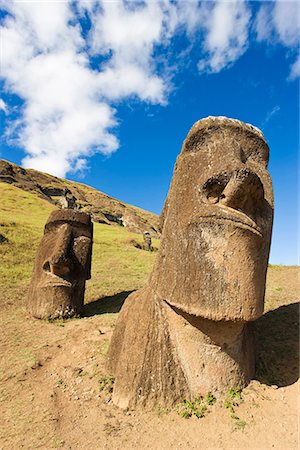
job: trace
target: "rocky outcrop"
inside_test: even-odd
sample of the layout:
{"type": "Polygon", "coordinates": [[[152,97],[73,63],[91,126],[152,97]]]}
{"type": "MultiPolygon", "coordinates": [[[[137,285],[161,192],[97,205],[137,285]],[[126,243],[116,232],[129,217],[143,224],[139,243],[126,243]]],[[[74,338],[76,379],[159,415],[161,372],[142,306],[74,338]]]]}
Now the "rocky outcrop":
{"type": "Polygon", "coordinates": [[[33,193],[42,198],[60,207],[67,189],[75,200],[77,209],[84,212],[91,214],[93,221],[101,223],[110,224],[114,223],[125,227],[130,231],[140,233],[149,231],[152,237],[159,237],[159,220],[156,215],[141,209],[121,202],[89,186],[63,179],[31,169],[25,169],[19,166],[4,160],[0,160],[0,182],[8,183],[26,191],[33,193]]]}

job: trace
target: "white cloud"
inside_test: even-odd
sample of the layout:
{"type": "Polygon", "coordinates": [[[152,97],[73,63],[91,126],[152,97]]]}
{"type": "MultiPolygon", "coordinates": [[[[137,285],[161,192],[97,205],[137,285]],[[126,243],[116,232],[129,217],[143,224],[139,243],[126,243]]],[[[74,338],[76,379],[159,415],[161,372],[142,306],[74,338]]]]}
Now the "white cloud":
{"type": "Polygon", "coordinates": [[[5,80],[7,89],[17,94],[24,102],[21,121],[16,128],[14,123],[11,128],[17,135],[20,146],[24,148],[27,155],[23,161],[24,166],[31,167],[62,176],[73,170],[82,170],[85,165],[86,157],[97,151],[109,155],[117,149],[120,144],[111,129],[117,125],[115,117],[116,111],[111,104],[129,96],[135,96],[143,101],[165,104],[169,84],[157,73],[153,54],[154,46],[167,38],[168,28],[164,21],[166,17],[166,9],[162,3],[151,2],[128,9],[122,2],[77,2],[75,12],[70,2],[44,2],[2,2],[2,6],[10,13],[3,21],[1,29],[2,51],[1,60],[2,76],[5,80]],[[90,34],[86,40],[82,38],[78,16],[86,11],[91,14],[92,28],[90,34]],[[98,55],[109,55],[97,71],[90,66],[91,57],[98,55]],[[89,44],[93,54],[88,53],[89,44]]]}
{"type": "Polygon", "coordinates": [[[205,22],[206,18],[207,9],[204,2],[200,3],[196,1],[183,1],[178,3],[175,14],[176,14],[176,23],[175,27],[180,26],[186,29],[187,33],[190,37],[194,37],[197,32],[202,28],[205,22]]]}
{"type": "Polygon", "coordinates": [[[88,55],[82,51],[85,43],[81,36],[78,24],[74,26],[69,24],[70,19],[74,18],[68,2],[53,2],[23,3],[10,2],[9,9],[11,16],[7,17],[1,29],[2,49],[1,61],[2,75],[5,79],[7,88],[24,100],[21,124],[17,127],[19,144],[23,147],[27,154],[23,161],[24,166],[35,168],[61,176],[78,166],[78,161],[96,151],[100,151],[105,154],[110,154],[118,148],[118,140],[109,130],[116,125],[115,110],[98,95],[97,73],[90,69],[88,55]]]}
{"type": "Polygon", "coordinates": [[[91,34],[91,44],[94,54],[106,55],[111,53],[109,60],[104,66],[98,77],[99,87],[105,96],[113,100],[134,94],[146,101],[163,104],[165,100],[166,86],[163,80],[155,74],[156,66],[153,57],[154,46],[160,42],[166,35],[166,31],[164,27],[164,14],[159,2],[149,2],[130,11],[122,2],[104,2],[94,19],[91,34]]]}
{"type": "Polygon", "coordinates": [[[260,8],[256,16],[255,23],[255,28],[257,36],[257,40],[260,41],[267,40],[265,39],[270,39],[272,34],[272,17],[271,15],[272,11],[272,7],[270,3],[264,3],[260,8]]]}
{"type": "Polygon", "coordinates": [[[275,28],[279,36],[280,41],[287,47],[291,46],[295,46],[299,44],[300,34],[300,5],[298,1],[277,1],[274,6],[273,13],[273,20],[275,28]]]}
{"type": "MultiPolygon", "coordinates": [[[[279,42],[279,43],[293,51],[298,52],[300,41],[300,3],[297,1],[288,1],[276,0],[278,1],[268,3],[261,6],[258,12],[255,23],[255,28],[257,36],[257,40],[261,42],[265,41],[273,45],[279,42]]],[[[292,63],[290,77],[292,79],[300,75],[299,57],[293,64],[292,63]]]]}
{"type": "Polygon", "coordinates": [[[251,14],[249,9],[244,1],[238,0],[234,0],[229,2],[225,1],[219,1],[208,7],[206,22],[205,26],[207,31],[204,41],[204,49],[207,54],[206,58],[201,59],[199,63],[199,70],[205,70],[216,73],[235,62],[246,50],[248,43],[248,31],[251,14]]]}

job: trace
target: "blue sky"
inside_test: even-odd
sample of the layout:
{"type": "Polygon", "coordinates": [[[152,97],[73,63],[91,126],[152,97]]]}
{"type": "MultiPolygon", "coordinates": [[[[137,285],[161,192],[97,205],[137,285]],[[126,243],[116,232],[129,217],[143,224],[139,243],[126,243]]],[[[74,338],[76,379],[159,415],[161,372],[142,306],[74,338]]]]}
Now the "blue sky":
{"type": "Polygon", "coordinates": [[[298,178],[299,116],[299,82],[300,68],[299,45],[299,3],[283,1],[256,2],[234,1],[198,1],[104,2],[97,0],[69,2],[41,1],[36,2],[0,0],[1,55],[0,104],[1,158],[53,174],[89,184],[125,202],[136,205],[159,214],[167,194],[175,162],[183,141],[194,122],[209,115],[222,115],[240,119],[261,128],[270,146],[271,155],[269,169],[273,179],[275,198],[275,218],[270,261],[275,264],[297,264],[297,245],[298,237],[297,210],[299,194],[298,178]]]}

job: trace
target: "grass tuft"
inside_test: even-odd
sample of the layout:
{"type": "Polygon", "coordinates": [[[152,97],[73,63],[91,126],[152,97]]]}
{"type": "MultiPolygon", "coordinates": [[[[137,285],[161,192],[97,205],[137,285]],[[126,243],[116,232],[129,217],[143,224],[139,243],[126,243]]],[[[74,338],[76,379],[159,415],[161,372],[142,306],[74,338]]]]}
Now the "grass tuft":
{"type": "Polygon", "coordinates": [[[104,375],[99,378],[99,389],[101,392],[112,393],[115,379],[113,376],[109,375],[104,375]]]}

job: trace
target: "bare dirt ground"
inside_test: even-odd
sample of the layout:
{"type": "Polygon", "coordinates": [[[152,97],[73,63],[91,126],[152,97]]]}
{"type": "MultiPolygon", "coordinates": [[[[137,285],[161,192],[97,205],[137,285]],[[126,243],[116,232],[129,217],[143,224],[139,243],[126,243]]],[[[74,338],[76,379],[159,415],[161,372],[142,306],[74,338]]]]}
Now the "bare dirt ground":
{"type": "Polygon", "coordinates": [[[99,390],[101,376],[105,376],[104,361],[119,309],[128,292],[100,300],[85,306],[85,317],[64,322],[50,323],[33,319],[27,316],[24,307],[26,286],[1,293],[1,356],[0,409],[0,449],[50,449],[54,448],[91,450],[100,449],[298,449],[298,425],[299,357],[299,267],[274,267],[269,269],[267,289],[266,313],[257,323],[258,345],[259,350],[257,376],[242,393],[242,398],[234,408],[235,419],[220,399],[210,407],[203,418],[184,419],[174,411],[166,411],[159,408],[155,411],[122,411],[111,404],[109,392],[99,390]]]}

